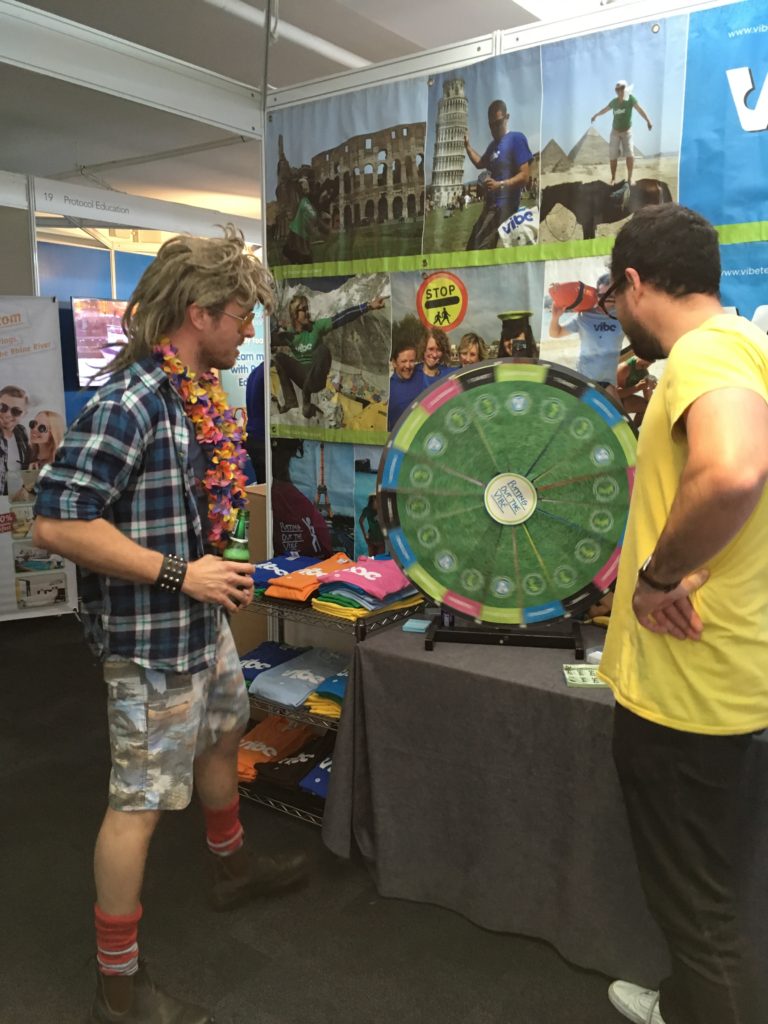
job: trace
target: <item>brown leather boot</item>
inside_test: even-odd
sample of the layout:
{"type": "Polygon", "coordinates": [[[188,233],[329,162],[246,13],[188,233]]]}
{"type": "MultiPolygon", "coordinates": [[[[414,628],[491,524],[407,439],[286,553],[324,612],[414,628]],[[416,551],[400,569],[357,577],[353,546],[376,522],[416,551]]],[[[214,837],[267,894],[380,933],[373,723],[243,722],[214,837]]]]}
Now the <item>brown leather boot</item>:
{"type": "Polygon", "coordinates": [[[255,856],[245,845],[225,858],[209,852],[209,862],[211,866],[212,882],[210,900],[213,909],[221,911],[234,908],[253,898],[287,889],[304,880],[309,872],[305,853],[296,853],[255,856]]]}
{"type": "Polygon", "coordinates": [[[96,995],[91,1012],[91,1024],[213,1024],[214,1018],[206,1009],[176,999],[163,992],[154,985],[144,964],[140,962],[138,973],[130,976],[110,976],[98,974],[96,995]]]}

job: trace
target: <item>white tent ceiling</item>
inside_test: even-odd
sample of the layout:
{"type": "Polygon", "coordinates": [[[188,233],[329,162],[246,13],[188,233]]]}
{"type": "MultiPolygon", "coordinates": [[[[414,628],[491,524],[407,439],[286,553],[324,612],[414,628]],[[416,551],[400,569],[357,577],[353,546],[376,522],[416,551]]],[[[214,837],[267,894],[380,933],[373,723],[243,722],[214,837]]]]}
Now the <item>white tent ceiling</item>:
{"type": "MultiPolygon", "coordinates": [[[[254,217],[262,214],[259,191],[260,141],[16,66],[12,60],[0,64],[0,170],[87,184],[254,217]]],[[[487,0],[470,6],[463,0],[416,3],[409,0],[272,0],[272,15],[278,14],[276,38],[270,45],[267,76],[270,89],[282,90],[365,65],[400,59],[497,31],[551,22],[563,9],[569,18],[589,12],[593,18],[608,8],[637,8],[644,0],[487,0]]],[[[6,5],[60,17],[260,89],[264,74],[266,0],[68,0],[35,0],[25,5],[5,0],[6,5]]]]}
{"type": "MultiPolygon", "coordinates": [[[[126,100],[5,63],[0,65],[1,170],[100,186],[143,196],[191,204],[250,217],[260,217],[260,142],[126,100]]],[[[292,86],[357,66],[399,58],[495,29],[535,19],[519,5],[505,0],[484,0],[468,22],[465,5],[457,0],[418,7],[400,0],[273,0],[272,11],[278,13],[277,38],[269,48],[269,88],[292,86]]],[[[264,72],[265,31],[256,21],[263,20],[266,0],[96,0],[33,0],[27,6],[120,38],[260,89],[264,72]]]]}
{"type": "MultiPolygon", "coordinates": [[[[346,66],[304,45],[290,41],[298,35],[290,30],[298,29],[317,42],[320,51],[324,40],[368,62],[380,62],[537,20],[520,4],[504,0],[485,0],[470,7],[462,0],[443,0],[418,4],[408,0],[273,0],[272,10],[279,12],[277,40],[269,57],[269,83],[278,88],[334,74],[346,66]]],[[[31,6],[136,43],[240,81],[260,86],[263,74],[264,30],[254,22],[266,7],[265,0],[132,0],[128,3],[117,0],[32,0],[31,6]]],[[[557,6],[556,0],[550,0],[551,9],[557,6]]],[[[590,0],[594,9],[600,0],[590,0]]]]}

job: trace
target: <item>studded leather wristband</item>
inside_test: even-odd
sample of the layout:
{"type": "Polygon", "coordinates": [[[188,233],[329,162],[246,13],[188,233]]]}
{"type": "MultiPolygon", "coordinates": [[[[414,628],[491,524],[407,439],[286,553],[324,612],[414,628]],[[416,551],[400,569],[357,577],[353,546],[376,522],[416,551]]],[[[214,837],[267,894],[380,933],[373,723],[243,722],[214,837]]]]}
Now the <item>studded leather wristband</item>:
{"type": "Polygon", "coordinates": [[[179,592],[182,587],[187,568],[187,561],[181,557],[174,554],[164,555],[160,571],[154,585],[160,589],[170,592],[179,592]]]}

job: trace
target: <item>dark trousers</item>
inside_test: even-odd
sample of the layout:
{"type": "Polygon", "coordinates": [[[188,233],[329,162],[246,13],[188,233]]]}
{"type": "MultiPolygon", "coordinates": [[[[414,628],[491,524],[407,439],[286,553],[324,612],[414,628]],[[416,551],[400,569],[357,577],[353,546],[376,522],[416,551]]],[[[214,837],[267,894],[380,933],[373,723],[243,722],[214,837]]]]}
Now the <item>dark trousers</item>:
{"type": "Polygon", "coordinates": [[[297,403],[293,383],[297,384],[301,389],[304,414],[309,416],[312,395],[325,387],[332,360],[331,352],[324,343],[320,343],[314,351],[312,362],[308,364],[300,363],[292,356],[284,352],[276,353],[273,360],[277,370],[283,396],[283,411],[296,407],[297,403]]]}
{"type": "Polygon", "coordinates": [[[768,1011],[757,1017],[757,997],[747,964],[746,942],[736,903],[741,861],[750,845],[749,809],[744,806],[753,745],[753,735],[715,736],[687,733],[658,726],[617,705],[614,720],[613,750],[646,900],[670,948],[672,974],[660,984],[660,1011],[666,1024],[766,1024],[768,1011]]]}
{"type": "Polygon", "coordinates": [[[465,251],[495,249],[499,242],[498,227],[511,215],[503,208],[492,207],[484,209],[477,219],[465,248],[465,251]]]}
{"type": "Polygon", "coordinates": [[[283,255],[287,262],[294,264],[309,264],[313,262],[309,240],[298,235],[290,230],[283,248],[283,255]]]}

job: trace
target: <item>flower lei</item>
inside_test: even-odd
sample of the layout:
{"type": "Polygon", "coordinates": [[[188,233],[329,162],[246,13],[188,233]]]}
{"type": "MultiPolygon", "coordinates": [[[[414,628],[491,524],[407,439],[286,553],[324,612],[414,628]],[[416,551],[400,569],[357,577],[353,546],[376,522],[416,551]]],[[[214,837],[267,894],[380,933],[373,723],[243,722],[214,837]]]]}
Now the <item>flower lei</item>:
{"type": "Polygon", "coordinates": [[[155,348],[155,357],[181,399],[186,415],[193,425],[197,441],[206,457],[209,466],[201,482],[207,494],[209,525],[208,542],[220,550],[226,545],[227,536],[234,528],[238,510],[247,505],[246,478],[243,468],[247,454],[242,446],[243,430],[237,423],[233,412],[228,406],[226,396],[217,376],[211,371],[197,375],[182,363],[175,348],[166,341],[155,348]]]}

